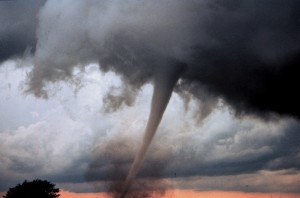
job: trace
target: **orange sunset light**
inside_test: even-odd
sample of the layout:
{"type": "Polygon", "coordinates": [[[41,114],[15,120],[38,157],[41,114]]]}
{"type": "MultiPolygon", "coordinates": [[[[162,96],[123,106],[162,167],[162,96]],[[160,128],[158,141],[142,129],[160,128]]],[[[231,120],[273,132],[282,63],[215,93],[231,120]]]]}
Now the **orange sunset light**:
{"type": "MultiPolygon", "coordinates": [[[[275,193],[254,193],[234,192],[212,191],[203,192],[199,192],[191,190],[180,190],[176,189],[178,190],[169,190],[163,195],[160,194],[156,196],[153,196],[153,198],[300,198],[300,194],[275,193]]],[[[61,194],[60,198],[110,198],[113,196],[111,196],[106,193],[76,193],[65,191],[63,191],[59,194],[61,194]]]]}
{"type": "Polygon", "coordinates": [[[106,194],[108,193],[76,193],[62,190],[60,193],[60,197],[58,198],[109,198],[111,197],[106,194]]]}

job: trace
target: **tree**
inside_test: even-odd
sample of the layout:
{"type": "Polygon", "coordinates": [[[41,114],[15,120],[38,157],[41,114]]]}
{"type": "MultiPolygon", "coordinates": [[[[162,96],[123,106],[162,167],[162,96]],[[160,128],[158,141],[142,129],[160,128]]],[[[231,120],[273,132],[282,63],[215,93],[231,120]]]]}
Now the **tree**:
{"type": "Polygon", "coordinates": [[[5,196],[2,197],[4,198],[57,198],[61,195],[57,194],[59,193],[59,189],[54,187],[56,186],[55,185],[45,180],[41,180],[37,179],[27,183],[26,179],[22,184],[18,184],[18,185],[14,187],[9,189],[5,196]]]}

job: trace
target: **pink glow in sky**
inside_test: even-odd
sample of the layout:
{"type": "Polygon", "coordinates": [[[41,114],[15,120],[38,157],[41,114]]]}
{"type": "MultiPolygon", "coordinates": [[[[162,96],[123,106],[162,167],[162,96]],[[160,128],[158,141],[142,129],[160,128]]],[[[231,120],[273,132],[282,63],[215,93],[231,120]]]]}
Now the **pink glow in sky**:
{"type": "MultiPolygon", "coordinates": [[[[300,198],[300,194],[296,194],[276,193],[254,193],[234,192],[212,191],[203,192],[199,192],[191,190],[181,190],[177,189],[179,190],[169,190],[163,195],[159,195],[156,197],[152,197],[155,198],[200,198],[198,197],[205,198],[300,198]]],[[[66,191],[62,191],[61,194],[60,198],[110,198],[110,196],[105,193],[75,193],[66,191]]]]}

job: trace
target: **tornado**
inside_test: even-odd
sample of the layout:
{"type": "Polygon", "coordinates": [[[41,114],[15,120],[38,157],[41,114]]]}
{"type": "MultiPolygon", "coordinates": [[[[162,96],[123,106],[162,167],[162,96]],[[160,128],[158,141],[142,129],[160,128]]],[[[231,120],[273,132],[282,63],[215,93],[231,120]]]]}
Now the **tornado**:
{"type": "Polygon", "coordinates": [[[151,109],[147,124],[145,129],[142,143],[138,151],[135,156],[134,160],[129,171],[119,196],[116,197],[120,198],[125,198],[128,191],[132,182],[137,174],[141,165],[142,165],[145,155],[154,136],[156,132],[172,94],[174,86],[175,86],[183,71],[184,67],[182,64],[177,64],[170,67],[160,68],[156,73],[154,79],[154,87],[151,104],[151,109]]]}

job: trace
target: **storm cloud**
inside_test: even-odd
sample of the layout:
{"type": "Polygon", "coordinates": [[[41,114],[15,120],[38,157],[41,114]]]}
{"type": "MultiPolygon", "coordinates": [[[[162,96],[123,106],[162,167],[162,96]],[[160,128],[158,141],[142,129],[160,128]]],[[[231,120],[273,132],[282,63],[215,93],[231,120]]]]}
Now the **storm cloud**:
{"type": "MultiPolygon", "coordinates": [[[[164,67],[173,67],[175,62],[185,65],[185,71],[181,78],[180,84],[176,90],[197,98],[207,103],[206,115],[213,110],[216,98],[222,98],[240,115],[251,113],[267,116],[272,112],[299,117],[299,97],[295,92],[298,83],[299,67],[300,37],[299,12],[300,2],[293,0],[287,2],[282,0],[250,1],[243,0],[235,1],[223,1],[219,0],[209,1],[153,1],[149,2],[129,0],[125,1],[90,1],[47,1],[36,16],[37,2],[34,11],[28,10],[34,8],[27,6],[18,11],[23,4],[19,2],[13,8],[17,11],[13,12],[2,12],[2,19],[6,21],[2,27],[1,36],[6,44],[0,48],[2,60],[14,55],[22,54],[25,49],[31,46],[34,50],[34,68],[28,81],[28,91],[38,96],[48,96],[45,87],[48,82],[54,82],[71,78],[74,67],[81,67],[87,63],[99,61],[101,71],[113,71],[123,76],[124,81],[136,90],[153,78],[154,73],[164,67]],[[15,12],[21,20],[19,26],[9,26],[10,22],[7,18],[12,19],[15,12]],[[8,43],[18,43],[18,47],[8,43]]],[[[7,10],[8,2],[1,2],[1,9],[7,10]]]]}
{"type": "Polygon", "coordinates": [[[13,58],[25,56],[34,53],[36,46],[37,39],[36,38],[36,31],[38,23],[38,14],[39,10],[45,1],[41,0],[30,0],[25,2],[23,1],[1,1],[0,4],[0,42],[0,62],[4,61],[8,59],[13,58]]]}
{"type": "MultiPolygon", "coordinates": [[[[48,114],[40,117],[43,112],[30,110],[21,105],[36,121],[23,114],[13,124],[16,128],[6,128],[10,123],[9,118],[17,117],[9,110],[26,100],[8,96],[1,97],[3,111],[0,138],[2,143],[0,174],[4,175],[0,188],[8,187],[6,181],[15,181],[31,175],[47,177],[59,182],[82,182],[87,178],[91,183],[116,178],[106,176],[112,165],[118,164],[127,171],[134,157],[132,152],[138,147],[141,130],[146,121],[144,117],[136,117],[149,113],[145,108],[145,101],[149,102],[151,89],[148,84],[154,81],[155,77],[180,65],[183,69],[161,127],[139,174],[139,178],[162,178],[177,179],[201,176],[211,178],[217,176],[226,178],[244,174],[258,174],[262,171],[283,171],[299,173],[299,118],[300,114],[298,89],[300,56],[300,2],[296,0],[251,0],[216,0],[182,1],[176,0],[150,1],[122,0],[33,1],[0,1],[0,62],[16,58],[31,56],[33,67],[23,73],[22,88],[26,93],[67,103],[73,95],[62,88],[64,96],[52,94],[51,88],[62,81],[75,82],[78,96],[74,101],[81,100],[85,105],[70,104],[70,106],[53,103],[59,110],[50,108],[45,110],[48,114]],[[77,81],[77,73],[94,75],[87,66],[91,63],[98,66],[101,74],[92,79],[77,81]],[[110,144],[116,137],[122,151],[115,153],[110,144]],[[109,84],[112,79],[116,80],[118,86],[109,84]],[[38,136],[40,130],[44,131],[44,136],[38,136]],[[69,142],[63,142],[67,137],[72,137],[69,142]],[[57,138],[49,139],[54,132],[57,138]],[[122,152],[129,154],[122,157],[122,152]],[[64,159],[65,155],[69,156],[68,160],[64,159]],[[60,121],[56,115],[62,116],[60,121]],[[50,159],[51,163],[45,164],[50,159]]],[[[14,79],[7,80],[3,74],[1,88],[17,90],[14,79]]],[[[35,106],[30,94],[30,106],[35,106]]],[[[300,188],[295,183],[291,191],[300,188]]],[[[245,186],[237,186],[238,190],[245,190],[245,186]]],[[[2,73],[6,67],[0,66],[2,73]]],[[[253,189],[261,189],[258,184],[253,189]]]]}

